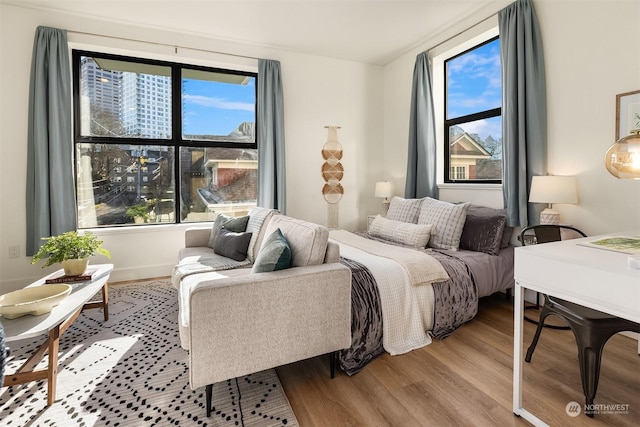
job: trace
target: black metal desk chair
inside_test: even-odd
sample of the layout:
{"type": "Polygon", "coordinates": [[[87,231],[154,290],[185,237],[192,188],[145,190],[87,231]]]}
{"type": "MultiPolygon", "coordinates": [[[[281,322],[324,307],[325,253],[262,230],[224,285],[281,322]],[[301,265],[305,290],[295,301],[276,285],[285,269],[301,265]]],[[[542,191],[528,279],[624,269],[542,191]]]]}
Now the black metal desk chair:
{"type": "MultiPolygon", "coordinates": [[[[587,237],[585,233],[574,227],[563,225],[552,225],[545,224],[526,227],[522,230],[518,238],[523,246],[535,244],[540,244],[564,240],[568,238],[583,237],[587,237]]],[[[536,300],[535,305],[531,305],[525,306],[525,310],[540,310],[540,293],[536,291],[536,300]]],[[[569,330],[569,326],[543,323],[543,327],[561,330],[569,330]]],[[[525,315],[523,319],[538,326],[539,320],[533,319],[525,315]]]]}
{"type": "MultiPolygon", "coordinates": [[[[636,323],[557,298],[544,295],[544,304],[541,309],[540,317],[534,338],[526,354],[525,361],[530,362],[541,333],[546,317],[555,314],[567,322],[575,337],[578,348],[578,352],[582,384],[585,397],[585,414],[590,417],[594,416],[592,405],[596,394],[599,378],[602,352],[608,339],[617,333],[624,331],[631,331],[640,332],[640,324],[636,323]]],[[[522,229],[521,238],[524,246],[526,241],[524,234],[528,229],[534,229],[535,234],[538,244],[547,242],[560,240],[561,229],[566,228],[573,230],[586,237],[582,232],[572,227],[556,225],[539,225],[522,229]]]]}

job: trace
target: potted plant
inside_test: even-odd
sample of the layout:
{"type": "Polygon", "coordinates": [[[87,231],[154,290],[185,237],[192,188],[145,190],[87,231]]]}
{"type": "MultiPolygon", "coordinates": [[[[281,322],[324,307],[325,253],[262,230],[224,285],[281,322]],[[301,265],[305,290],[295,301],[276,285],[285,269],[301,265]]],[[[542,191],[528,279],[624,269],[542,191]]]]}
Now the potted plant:
{"type": "Polygon", "coordinates": [[[66,275],[71,276],[79,275],[83,274],[86,270],[90,256],[98,254],[111,258],[111,252],[102,246],[103,241],[90,232],[79,234],[75,230],[56,236],[42,238],[45,242],[33,257],[31,263],[34,264],[41,260],[46,260],[42,268],[47,267],[57,263],[61,263],[66,275]]]}
{"type": "Polygon", "coordinates": [[[134,220],[135,224],[146,222],[150,217],[149,207],[143,203],[130,206],[126,211],[126,216],[134,220]]]}

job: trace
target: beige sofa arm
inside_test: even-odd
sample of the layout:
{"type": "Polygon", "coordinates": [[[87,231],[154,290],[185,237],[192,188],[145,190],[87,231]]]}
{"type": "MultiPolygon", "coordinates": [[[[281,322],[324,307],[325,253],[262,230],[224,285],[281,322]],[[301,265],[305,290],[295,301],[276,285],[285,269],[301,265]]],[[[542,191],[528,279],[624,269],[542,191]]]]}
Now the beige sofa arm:
{"type": "Polygon", "coordinates": [[[211,233],[212,228],[211,226],[206,228],[188,228],[185,232],[185,247],[204,247],[208,245],[209,238],[211,233]]]}
{"type": "Polygon", "coordinates": [[[291,268],[274,272],[250,274],[200,282],[191,290],[190,300],[189,330],[190,336],[190,384],[192,389],[342,349],[351,346],[351,270],[339,263],[326,264],[291,268]]]}

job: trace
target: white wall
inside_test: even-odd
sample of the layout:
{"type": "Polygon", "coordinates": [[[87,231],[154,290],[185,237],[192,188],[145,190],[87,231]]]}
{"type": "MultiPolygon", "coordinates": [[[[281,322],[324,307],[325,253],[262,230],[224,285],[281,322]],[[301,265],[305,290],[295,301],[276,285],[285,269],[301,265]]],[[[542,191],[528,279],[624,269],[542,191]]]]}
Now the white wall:
{"type": "MultiPolygon", "coordinates": [[[[129,27],[116,22],[99,21],[86,17],[0,5],[0,156],[2,163],[0,170],[0,294],[24,286],[44,273],[39,266],[32,266],[24,253],[26,234],[25,211],[27,117],[30,64],[35,29],[39,25],[125,38],[281,60],[285,105],[285,121],[287,168],[287,214],[323,224],[327,224],[327,205],[320,192],[323,184],[320,169],[323,161],[320,151],[326,140],[326,125],[340,125],[338,136],[343,147],[345,175],[342,182],[346,192],[340,204],[339,226],[345,229],[366,228],[366,215],[378,209],[378,201],[373,196],[374,182],[383,178],[382,147],[383,138],[382,86],[382,67],[293,53],[162,31],[155,28],[129,27]],[[20,245],[20,258],[8,258],[9,246],[20,245]]],[[[98,232],[113,255],[114,273],[111,278],[116,281],[169,275],[183,241],[185,226],[160,226],[130,227],[98,232]]],[[[173,48],[69,33],[69,42],[104,46],[116,52],[125,52],[183,61],[195,60],[199,63],[242,68],[255,67],[256,61],[225,55],[217,55],[179,48],[177,57],[173,48]]],[[[102,256],[91,262],[109,262],[102,256]]]]}
{"type": "MultiPolygon", "coordinates": [[[[551,175],[576,175],[579,189],[579,205],[554,205],[561,214],[562,221],[577,226],[590,235],[629,230],[640,230],[640,181],[618,180],[607,173],[603,163],[604,154],[615,138],[615,104],[616,94],[640,89],[640,2],[628,0],[605,0],[574,2],[569,1],[533,0],[541,28],[544,48],[547,84],[548,130],[548,170],[551,175]]],[[[406,164],[411,81],[415,57],[419,52],[430,49],[450,37],[474,25],[511,2],[500,0],[490,7],[452,27],[438,38],[427,41],[384,68],[385,153],[387,177],[394,182],[397,195],[403,195],[406,164]]],[[[459,186],[445,186],[440,187],[440,198],[451,201],[478,200],[489,206],[502,207],[502,191],[459,186]]]]}
{"type": "MultiPolygon", "coordinates": [[[[320,150],[326,139],[325,125],[340,125],[339,139],[344,148],[344,196],[340,204],[340,227],[350,229],[365,228],[367,214],[379,212],[380,200],[373,198],[374,182],[385,178],[395,183],[395,194],[403,195],[407,152],[409,98],[415,55],[472,26],[512,1],[497,0],[491,6],[461,21],[383,68],[364,64],[280,51],[146,28],[126,26],[114,21],[98,21],[84,17],[0,5],[0,222],[0,293],[23,286],[43,273],[39,267],[31,266],[24,252],[26,231],[24,199],[26,152],[27,96],[33,38],[37,24],[113,36],[281,60],[283,76],[287,162],[287,214],[327,224],[327,206],[319,192],[322,186],[320,150]],[[20,244],[21,258],[8,258],[8,247],[20,244]]],[[[594,234],[640,228],[640,182],[616,180],[606,172],[601,159],[615,136],[615,94],[640,89],[640,6],[637,0],[558,1],[534,0],[543,35],[547,75],[548,105],[549,172],[553,174],[575,174],[578,180],[580,199],[579,205],[556,205],[564,220],[594,234]]],[[[106,247],[114,253],[115,281],[168,275],[183,241],[184,226],[154,226],[141,228],[124,228],[102,233],[106,247]]],[[[441,198],[453,201],[467,200],[490,206],[501,206],[501,192],[489,189],[473,190],[458,186],[441,189],[441,198]]],[[[173,48],[70,35],[70,40],[94,43],[165,56],[173,55],[173,48]]],[[[246,67],[248,62],[235,57],[180,50],[179,58],[246,67]]]]}

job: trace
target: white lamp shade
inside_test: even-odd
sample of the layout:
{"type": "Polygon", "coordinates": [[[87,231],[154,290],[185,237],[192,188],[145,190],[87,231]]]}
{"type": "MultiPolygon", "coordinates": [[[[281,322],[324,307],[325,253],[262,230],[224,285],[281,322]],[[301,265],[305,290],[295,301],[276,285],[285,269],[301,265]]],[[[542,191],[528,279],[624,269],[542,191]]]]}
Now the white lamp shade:
{"type": "Polygon", "coordinates": [[[383,181],[385,182],[377,182],[375,188],[375,197],[382,197],[386,198],[391,197],[392,193],[392,183],[387,181],[383,181]]]}
{"type": "Polygon", "coordinates": [[[555,203],[570,204],[578,202],[577,187],[575,177],[569,176],[533,176],[529,198],[529,202],[536,203],[546,203],[551,204],[555,203]]]}

